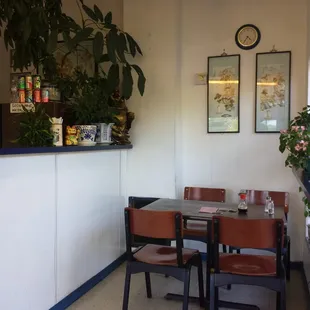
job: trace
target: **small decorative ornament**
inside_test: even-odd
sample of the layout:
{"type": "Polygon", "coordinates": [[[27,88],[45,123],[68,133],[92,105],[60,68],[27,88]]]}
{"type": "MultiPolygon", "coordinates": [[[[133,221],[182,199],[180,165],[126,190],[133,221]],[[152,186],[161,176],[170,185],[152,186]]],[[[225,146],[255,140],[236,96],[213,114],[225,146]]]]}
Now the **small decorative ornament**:
{"type": "Polygon", "coordinates": [[[99,144],[111,144],[112,142],[111,136],[113,123],[105,124],[107,123],[94,123],[94,126],[95,124],[97,128],[95,141],[99,144]]]}
{"type": "Polygon", "coordinates": [[[94,146],[96,145],[96,141],[95,141],[97,130],[97,126],[95,125],[77,125],[76,127],[79,131],[80,132],[78,141],[78,145],[83,146],[94,146]]]}
{"type": "Polygon", "coordinates": [[[51,120],[52,125],[51,130],[54,136],[53,142],[54,146],[63,146],[63,129],[62,127],[63,119],[62,117],[58,118],[53,117],[51,120]]]}
{"type": "Polygon", "coordinates": [[[261,34],[260,31],[255,25],[251,24],[247,24],[242,26],[237,30],[235,37],[235,40],[238,47],[244,50],[249,50],[255,48],[259,43],[261,38],[261,34]]]}
{"type": "Polygon", "coordinates": [[[78,129],[74,126],[70,127],[71,126],[67,126],[66,128],[65,145],[70,146],[77,146],[78,144],[79,135],[80,133],[78,129]]]}

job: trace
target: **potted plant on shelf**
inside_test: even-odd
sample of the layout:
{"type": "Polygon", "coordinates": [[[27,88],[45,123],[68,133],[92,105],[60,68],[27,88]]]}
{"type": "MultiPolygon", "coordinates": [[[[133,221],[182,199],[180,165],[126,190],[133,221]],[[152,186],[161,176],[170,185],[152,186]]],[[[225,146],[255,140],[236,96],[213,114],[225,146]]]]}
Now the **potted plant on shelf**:
{"type": "MultiPolygon", "coordinates": [[[[117,25],[113,24],[111,11],[104,15],[95,4],[92,9],[86,5],[83,0],[76,1],[82,20],[78,23],[62,12],[61,1],[53,4],[46,0],[35,1],[30,0],[31,4],[20,12],[20,0],[9,4],[0,17],[3,22],[4,34],[4,39],[6,46],[16,49],[13,59],[13,67],[23,70],[31,63],[42,67],[42,72],[48,81],[59,88],[63,88],[68,81],[64,68],[66,61],[72,54],[75,56],[85,49],[83,42],[91,40],[93,47],[87,52],[93,60],[97,68],[95,76],[88,74],[86,79],[88,83],[73,100],[69,100],[68,107],[76,117],[76,123],[83,123],[89,126],[94,123],[105,123],[110,124],[114,122],[112,109],[114,104],[108,103],[115,90],[119,88],[122,98],[127,99],[131,97],[134,87],[134,71],[138,79],[136,85],[141,97],[144,93],[146,80],[142,70],[139,66],[130,62],[138,55],[142,55],[142,51],[135,39],[128,33],[121,30],[117,25]],[[55,55],[59,48],[57,44],[58,38],[63,39],[66,52],[60,61],[55,55]],[[100,97],[91,94],[90,90],[94,83],[101,83],[100,97]],[[30,20],[35,17],[39,16],[38,22],[34,25],[30,20]],[[13,18],[9,12],[15,12],[13,18]],[[96,114],[94,107],[97,106],[96,114]],[[14,29],[18,29],[17,33],[14,29]]],[[[79,85],[78,76],[70,76],[69,83],[75,82],[79,85]]],[[[79,65],[76,69],[82,69],[79,65]]],[[[81,74],[87,73],[81,70],[81,74]]]]}
{"type": "Polygon", "coordinates": [[[111,134],[103,136],[103,131],[109,128],[113,125],[114,118],[117,111],[115,107],[114,108],[105,91],[105,86],[107,82],[107,79],[102,77],[97,74],[93,77],[88,76],[87,72],[82,72],[78,69],[76,69],[73,76],[65,78],[64,86],[61,89],[66,99],[67,111],[67,118],[71,123],[75,123],[80,131],[79,144],[91,146],[97,143],[111,143],[111,134]]]}
{"type": "Polygon", "coordinates": [[[53,146],[54,135],[51,130],[52,124],[50,117],[46,114],[44,106],[40,104],[34,104],[34,108],[29,110],[23,106],[24,113],[22,115],[20,123],[19,137],[12,142],[19,143],[23,147],[49,147],[53,146]]]}

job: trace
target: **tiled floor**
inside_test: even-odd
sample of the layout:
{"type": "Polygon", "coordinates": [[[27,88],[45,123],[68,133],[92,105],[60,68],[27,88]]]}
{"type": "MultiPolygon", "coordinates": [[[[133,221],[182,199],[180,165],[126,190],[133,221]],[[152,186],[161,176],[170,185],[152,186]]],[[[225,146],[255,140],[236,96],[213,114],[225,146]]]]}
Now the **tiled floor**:
{"type": "MultiPolygon", "coordinates": [[[[177,310],[183,309],[181,302],[168,301],[163,298],[167,292],[182,293],[182,283],[172,278],[166,278],[161,275],[151,274],[153,299],[146,299],[144,278],[144,274],[132,275],[130,298],[129,310],[158,310],[162,309],[177,310]]],[[[69,308],[69,310],[122,310],[122,302],[125,268],[124,264],[69,308]]],[[[233,285],[231,292],[224,289],[220,289],[220,298],[226,300],[254,304],[260,307],[261,310],[275,310],[275,293],[264,288],[233,285]]],[[[287,310],[308,310],[307,305],[307,296],[303,285],[301,273],[293,271],[291,276],[291,280],[287,288],[287,310]]],[[[191,286],[191,294],[197,296],[197,282],[196,271],[193,267],[192,273],[191,286]]],[[[190,304],[189,310],[196,310],[200,309],[198,305],[190,304]]]]}

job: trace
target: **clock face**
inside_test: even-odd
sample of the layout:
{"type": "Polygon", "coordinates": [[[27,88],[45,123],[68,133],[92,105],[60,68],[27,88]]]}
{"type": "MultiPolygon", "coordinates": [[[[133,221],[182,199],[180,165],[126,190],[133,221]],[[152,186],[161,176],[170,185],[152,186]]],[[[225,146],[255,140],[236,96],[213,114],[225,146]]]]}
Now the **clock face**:
{"type": "Polygon", "coordinates": [[[257,46],[260,41],[260,37],[261,37],[259,29],[256,26],[248,24],[241,27],[237,31],[235,39],[236,39],[236,43],[241,49],[245,49],[246,50],[251,49],[257,46]]]}

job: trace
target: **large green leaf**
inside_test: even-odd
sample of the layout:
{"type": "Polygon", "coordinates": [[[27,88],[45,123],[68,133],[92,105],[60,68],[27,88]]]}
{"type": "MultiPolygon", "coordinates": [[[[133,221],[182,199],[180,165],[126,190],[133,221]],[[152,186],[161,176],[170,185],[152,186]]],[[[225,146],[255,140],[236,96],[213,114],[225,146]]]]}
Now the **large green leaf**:
{"type": "Polygon", "coordinates": [[[125,99],[129,99],[131,97],[133,89],[133,80],[131,72],[131,68],[129,65],[125,65],[124,67],[123,65],[123,79],[122,90],[122,94],[125,99]]]}
{"type": "Polygon", "coordinates": [[[77,45],[86,40],[89,39],[89,38],[94,30],[92,27],[87,27],[78,32],[77,33],[75,37],[73,37],[72,42],[73,46],[77,45]]]}
{"type": "Polygon", "coordinates": [[[23,39],[25,43],[27,42],[30,36],[32,28],[31,26],[29,17],[26,17],[24,21],[23,35],[23,39]]]}
{"type": "Polygon", "coordinates": [[[109,56],[108,54],[103,54],[102,56],[101,54],[100,61],[97,63],[109,62],[110,61],[109,56]]]}
{"type": "Polygon", "coordinates": [[[109,94],[112,94],[119,85],[120,81],[119,74],[119,65],[117,64],[112,64],[109,70],[108,74],[108,78],[109,94]]]}
{"type": "Polygon", "coordinates": [[[106,37],[107,50],[109,57],[110,61],[115,64],[116,62],[117,64],[117,60],[115,52],[117,44],[117,34],[116,29],[111,29],[108,33],[106,37]]]}
{"type": "Polygon", "coordinates": [[[83,9],[88,16],[95,21],[99,21],[98,20],[97,16],[93,10],[84,4],[82,5],[83,9]]]}
{"type": "Polygon", "coordinates": [[[122,31],[119,35],[119,43],[124,51],[128,52],[127,41],[124,33],[122,31]]]}
{"type": "Polygon", "coordinates": [[[132,57],[135,57],[136,53],[136,50],[133,38],[132,37],[132,36],[127,33],[126,32],[127,42],[128,40],[130,55],[131,53],[132,57]]]}
{"type": "Polygon", "coordinates": [[[63,39],[69,51],[73,51],[72,50],[74,47],[74,45],[71,38],[69,33],[67,32],[63,32],[63,39]]]}
{"type": "Polygon", "coordinates": [[[112,12],[108,12],[105,17],[105,24],[109,24],[108,25],[112,23],[112,12]]]}
{"type": "Polygon", "coordinates": [[[102,32],[98,31],[100,32],[97,32],[94,38],[93,43],[93,51],[95,59],[95,60],[98,64],[100,62],[103,51],[104,43],[104,38],[102,32]]]}
{"type": "Polygon", "coordinates": [[[100,9],[99,9],[97,5],[94,5],[94,12],[99,20],[102,22],[103,22],[103,14],[100,9]]]}
{"type": "Polygon", "coordinates": [[[116,50],[120,60],[123,63],[127,63],[126,56],[125,58],[126,45],[123,44],[123,40],[121,36],[119,35],[117,35],[116,50]]]}
{"type": "Polygon", "coordinates": [[[52,54],[56,49],[57,45],[58,33],[57,29],[53,29],[50,34],[48,41],[47,50],[48,53],[52,54]]]}
{"type": "Polygon", "coordinates": [[[145,87],[146,79],[142,70],[138,65],[131,65],[137,73],[138,75],[138,88],[141,96],[143,96],[145,89],[145,87]]]}
{"type": "Polygon", "coordinates": [[[134,57],[135,57],[136,53],[137,50],[140,55],[144,55],[143,54],[139,46],[132,36],[130,34],[126,33],[125,33],[126,35],[130,50],[131,55],[134,57]]]}

